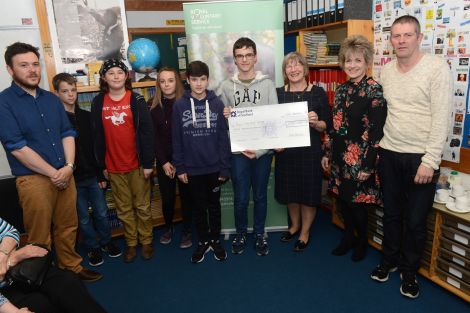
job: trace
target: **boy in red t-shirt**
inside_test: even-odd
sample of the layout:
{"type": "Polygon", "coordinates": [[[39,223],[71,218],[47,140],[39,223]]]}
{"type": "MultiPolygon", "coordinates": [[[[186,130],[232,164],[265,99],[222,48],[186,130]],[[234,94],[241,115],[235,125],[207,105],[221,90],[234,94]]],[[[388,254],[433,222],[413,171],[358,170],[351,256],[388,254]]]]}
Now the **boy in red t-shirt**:
{"type": "Polygon", "coordinates": [[[119,60],[112,59],[105,61],[100,71],[100,85],[101,93],[94,98],[91,109],[92,117],[92,126],[94,133],[94,151],[98,164],[103,170],[105,177],[109,178],[118,215],[124,226],[124,234],[127,246],[124,255],[124,262],[132,262],[136,256],[136,248],[138,243],[142,243],[142,258],[148,261],[153,255],[153,227],[150,206],[150,176],[153,170],[154,158],[154,133],[151,118],[145,101],[142,96],[132,92],[127,66],[119,60]]]}

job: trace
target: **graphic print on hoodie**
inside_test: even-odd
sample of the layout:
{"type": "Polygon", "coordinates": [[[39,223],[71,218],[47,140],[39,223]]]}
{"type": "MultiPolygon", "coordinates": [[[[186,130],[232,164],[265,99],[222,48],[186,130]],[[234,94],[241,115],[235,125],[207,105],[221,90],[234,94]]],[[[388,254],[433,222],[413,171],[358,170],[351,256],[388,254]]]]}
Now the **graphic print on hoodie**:
{"type": "Polygon", "coordinates": [[[173,159],[177,175],[185,173],[189,175],[203,175],[218,172],[221,177],[230,177],[229,173],[230,167],[230,159],[231,155],[227,129],[227,124],[223,115],[223,104],[212,91],[207,91],[207,96],[203,99],[199,100],[192,97],[190,91],[186,91],[182,97],[175,102],[173,110],[172,121],[172,127],[173,159]]]}
{"type": "Polygon", "coordinates": [[[223,82],[217,91],[217,94],[225,106],[236,107],[243,107],[263,105],[273,104],[277,104],[278,102],[276,90],[274,83],[269,78],[269,76],[265,75],[258,71],[253,81],[248,84],[246,84],[240,81],[237,74],[223,82]]]}

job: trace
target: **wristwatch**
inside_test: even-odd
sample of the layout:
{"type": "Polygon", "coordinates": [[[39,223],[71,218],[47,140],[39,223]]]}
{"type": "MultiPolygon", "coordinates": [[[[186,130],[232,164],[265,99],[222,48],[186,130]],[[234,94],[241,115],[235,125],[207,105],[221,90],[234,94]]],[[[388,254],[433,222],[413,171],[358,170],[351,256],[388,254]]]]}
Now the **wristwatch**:
{"type": "Polygon", "coordinates": [[[73,172],[76,168],[76,167],[74,163],[66,163],[65,166],[70,166],[68,167],[72,168],[73,172]]]}

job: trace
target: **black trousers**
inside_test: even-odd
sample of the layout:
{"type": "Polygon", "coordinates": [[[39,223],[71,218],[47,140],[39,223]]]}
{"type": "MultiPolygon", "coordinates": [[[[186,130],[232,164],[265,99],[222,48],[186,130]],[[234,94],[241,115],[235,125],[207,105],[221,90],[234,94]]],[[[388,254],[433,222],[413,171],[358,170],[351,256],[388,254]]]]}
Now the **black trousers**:
{"type": "Polygon", "coordinates": [[[191,232],[192,216],[190,205],[190,198],[189,189],[188,185],[184,184],[179,181],[176,176],[172,179],[166,175],[162,167],[157,164],[157,174],[159,185],[160,192],[162,200],[162,210],[165,222],[166,227],[171,227],[173,223],[174,211],[176,196],[176,185],[178,180],[178,188],[181,202],[182,209],[183,227],[183,232],[191,232]]]}
{"type": "Polygon", "coordinates": [[[428,214],[432,207],[436,184],[431,182],[427,184],[414,184],[414,178],[421,161],[422,154],[401,153],[380,149],[379,172],[383,191],[384,213],[383,221],[384,227],[383,254],[382,263],[389,267],[398,266],[403,273],[415,274],[419,267],[419,263],[424,247],[426,239],[426,221],[428,214]]]}
{"type": "Polygon", "coordinates": [[[2,294],[13,304],[19,308],[28,307],[30,311],[37,313],[104,313],[106,312],[92,297],[82,282],[75,273],[67,270],[59,269],[55,267],[51,267],[47,274],[43,283],[39,290],[31,292],[24,292],[13,285],[1,289],[2,294]]]}
{"type": "Polygon", "coordinates": [[[190,194],[193,204],[194,212],[199,242],[206,242],[210,240],[216,240],[219,238],[221,229],[221,216],[220,193],[221,182],[217,179],[219,178],[219,173],[211,173],[211,174],[191,176],[188,177],[190,194]]]}
{"type": "Polygon", "coordinates": [[[347,202],[338,198],[337,200],[343,216],[344,226],[345,227],[343,240],[350,244],[355,244],[365,248],[367,247],[367,237],[368,215],[368,204],[362,203],[353,203],[347,202]],[[354,240],[354,231],[358,232],[357,233],[357,238],[358,239],[354,240]]]}

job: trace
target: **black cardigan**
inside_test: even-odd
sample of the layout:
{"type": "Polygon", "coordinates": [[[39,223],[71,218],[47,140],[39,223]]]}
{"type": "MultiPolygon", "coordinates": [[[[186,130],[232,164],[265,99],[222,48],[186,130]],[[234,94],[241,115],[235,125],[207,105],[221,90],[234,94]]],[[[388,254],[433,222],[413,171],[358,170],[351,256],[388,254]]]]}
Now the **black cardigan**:
{"type": "MultiPolygon", "coordinates": [[[[155,156],[154,149],[154,129],[149,111],[143,96],[136,93],[132,92],[130,105],[133,116],[137,153],[139,165],[146,169],[152,169],[154,165],[154,160],[155,156]]],[[[106,147],[104,131],[102,120],[102,111],[104,99],[104,93],[101,92],[93,99],[91,108],[92,126],[94,137],[94,153],[98,166],[103,169],[106,169],[105,161],[106,147]]]]}
{"type": "Polygon", "coordinates": [[[93,136],[91,124],[90,112],[83,110],[76,105],[75,108],[74,113],[66,112],[69,119],[72,125],[77,132],[77,136],[75,139],[75,161],[76,169],[74,172],[74,177],[76,182],[95,177],[98,177],[99,182],[105,180],[101,170],[97,167],[93,151],[93,136]]]}

